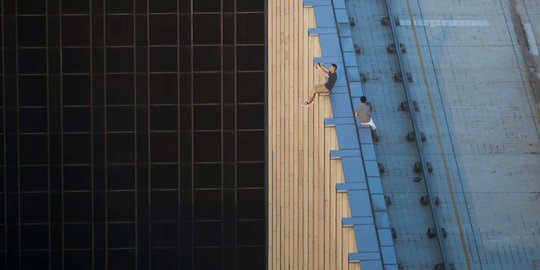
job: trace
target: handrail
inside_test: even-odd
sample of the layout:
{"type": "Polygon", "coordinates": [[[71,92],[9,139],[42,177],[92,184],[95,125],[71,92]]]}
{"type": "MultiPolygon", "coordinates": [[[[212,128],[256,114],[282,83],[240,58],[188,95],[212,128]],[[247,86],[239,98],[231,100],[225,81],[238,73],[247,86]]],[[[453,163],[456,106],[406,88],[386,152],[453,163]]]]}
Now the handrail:
{"type": "Polygon", "coordinates": [[[444,265],[444,269],[451,269],[446,256],[446,251],[443,244],[441,235],[443,235],[441,229],[437,220],[437,216],[435,210],[436,203],[435,202],[435,196],[432,196],[432,192],[429,183],[430,181],[425,159],[421,147],[421,137],[414,113],[413,107],[414,108],[412,99],[410,95],[408,80],[403,63],[401,51],[400,49],[395,27],[395,19],[392,15],[390,7],[388,4],[388,0],[384,0],[384,2],[389,20],[397,58],[400,70],[402,82],[405,92],[412,124],[415,135],[415,141],[421,165],[424,182],[428,195],[431,213],[435,228],[440,254],[444,265]]]}

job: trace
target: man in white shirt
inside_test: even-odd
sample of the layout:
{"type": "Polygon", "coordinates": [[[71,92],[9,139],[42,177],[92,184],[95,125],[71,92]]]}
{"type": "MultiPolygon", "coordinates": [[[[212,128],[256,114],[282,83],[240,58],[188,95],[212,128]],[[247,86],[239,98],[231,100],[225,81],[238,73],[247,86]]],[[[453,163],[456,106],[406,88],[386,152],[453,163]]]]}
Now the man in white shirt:
{"type": "Polygon", "coordinates": [[[376,127],[371,117],[371,109],[370,105],[366,104],[367,100],[368,99],[364,96],[360,97],[361,104],[356,108],[355,113],[355,117],[360,117],[360,121],[362,126],[369,126],[371,131],[371,132],[374,142],[378,142],[378,136],[376,131],[376,127]]]}

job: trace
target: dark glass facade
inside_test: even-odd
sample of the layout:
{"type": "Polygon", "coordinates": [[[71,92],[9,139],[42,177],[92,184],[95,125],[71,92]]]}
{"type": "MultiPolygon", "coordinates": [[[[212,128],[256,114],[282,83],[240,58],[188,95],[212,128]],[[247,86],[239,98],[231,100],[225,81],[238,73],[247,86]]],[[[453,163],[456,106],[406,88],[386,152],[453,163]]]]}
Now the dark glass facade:
{"type": "Polygon", "coordinates": [[[2,56],[1,77],[2,85],[0,215],[0,269],[123,269],[264,269],[266,248],[265,179],[265,0],[3,0],[1,6],[2,56]]]}

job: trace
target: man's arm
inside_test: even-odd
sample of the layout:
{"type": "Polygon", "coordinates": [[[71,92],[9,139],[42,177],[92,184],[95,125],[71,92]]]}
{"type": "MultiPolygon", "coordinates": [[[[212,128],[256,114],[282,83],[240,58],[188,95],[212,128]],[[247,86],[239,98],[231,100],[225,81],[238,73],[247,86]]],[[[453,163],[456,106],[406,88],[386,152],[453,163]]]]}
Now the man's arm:
{"type": "Polygon", "coordinates": [[[327,78],[329,77],[328,72],[329,71],[325,69],[322,65],[318,64],[316,64],[315,67],[320,73],[323,76],[327,78]]]}

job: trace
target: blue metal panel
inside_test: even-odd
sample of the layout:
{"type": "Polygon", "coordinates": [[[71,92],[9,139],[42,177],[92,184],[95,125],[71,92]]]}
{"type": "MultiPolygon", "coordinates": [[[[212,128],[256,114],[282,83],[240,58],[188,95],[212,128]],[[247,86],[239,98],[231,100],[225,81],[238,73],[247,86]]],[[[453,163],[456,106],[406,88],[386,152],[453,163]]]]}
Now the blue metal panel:
{"type": "Polygon", "coordinates": [[[331,1],[332,0],[305,0],[304,2],[304,6],[306,7],[310,7],[323,5],[327,5],[327,6],[332,4],[331,1]]]}
{"type": "Polygon", "coordinates": [[[359,100],[360,97],[364,95],[363,94],[362,87],[360,82],[350,82],[349,85],[349,87],[351,91],[351,97],[353,98],[353,102],[355,100],[359,100]]]}
{"type": "Polygon", "coordinates": [[[393,240],[390,227],[386,229],[378,229],[378,232],[380,244],[382,246],[393,246],[393,240]]]}
{"type": "Polygon", "coordinates": [[[333,0],[333,4],[335,8],[341,8],[339,9],[344,8],[342,9],[346,8],[345,1],[343,0],[333,0]]]}
{"type": "Polygon", "coordinates": [[[353,190],[348,192],[349,196],[348,195],[350,205],[351,213],[352,217],[360,217],[373,216],[370,200],[369,191],[365,190],[353,190]]]}
{"type": "Polygon", "coordinates": [[[347,13],[345,8],[335,8],[336,19],[337,23],[348,23],[349,21],[347,13]]]}
{"type": "Polygon", "coordinates": [[[351,217],[343,218],[342,221],[342,226],[347,227],[349,227],[355,225],[368,225],[373,224],[373,217],[369,216],[370,217],[351,217]]]}
{"type": "Polygon", "coordinates": [[[376,156],[373,144],[363,144],[361,145],[362,149],[362,152],[364,160],[376,160],[376,156]]]}
{"type": "Polygon", "coordinates": [[[347,79],[352,82],[356,81],[360,81],[360,75],[359,71],[357,67],[348,67],[346,68],[347,74],[347,79]]]}
{"type": "Polygon", "coordinates": [[[359,261],[372,260],[376,260],[380,259],[380,254],[377,252],[359,252],[357,253],[349,253],[349,261],[359,261]]]}
{"type": "Polygon", "coordinates": [[[342,117],[340,118],[325,118],[324,121],[326,127],[331,126],[347,124],[347,125],[352,124],[354,124],[354,118],[352,117],[342,117]]]}
{"type": "Polygon", "coordinates": [[[320,35],[319,38],[322,54],[327,57],[330,56],[335,56],[340,57],[342,56],[341,51],[339,44],[339,40],[337,34],[326,34],[324,35],[320,35]]]}
{"type": "Polygon", "coordinates": [[[368,177],[368,182],[371,195],[372,194],[383,194],[382,184],[380,178],[374,177],[368,177]]]}
{"type": "Polygon", "coordinates": [[[390,228],[389,218],[388,217],[388,213],[386,212],[375,212],[375,223],[377,228],[380,229],[390,228]]]}
{"type": "Polygon", "coordinates": [[[317,27],[336,27],[333,10],[332,6],[329,6],[315,5],[315,14],[317,25],[317,27]]]}
{"type": "Polygon", "coordinates": [[[381,250],[384,264],[397,264],[397,260],[395,252],[394,247],[381,247],[381,250]]]}
{"type": "Polygon", "coordinates": [[[353,52],[346,52],[344,53],[344,57],[345,65],[348,66],[355,66],[357,65],[356,58],[356,54],[353,52]]]}
{"type": "Polygon", "coordinates": [[[333,159],[341,159],[345,157],[359,157],[360,155],[360,150],[358,149],[345,149],[343,150],[331,150],[330,153],[330,158],[333,159]]]}
{"type": "MultiPolygon", "coordinates": [[[[356,127],[353,125],[340,125],[336,127],[336,130],[339,147],[341,150],[352,149],[359,149],[359,144],[356,135],[355,131],[356,127]]],[[[360,151],[358,151],[358,155],[360,155],[360,151]]]]}
{"type": "Polygon", "coordinates": [[[340,23],[338,24],[339,32],[340,36],[343,37],[350,37],[352,36],[351,27],[349,23],[340,23]]]}
{"type": "Polygon", "coordinates": [[[308,34],[311,36],[316,36],[326,34],[337,34],[337,32],[336,28],[311,28],[309,29],[308,30],[308,34]]]}
{"type": "Polygon", "coordinates": [[[370,260],[366,261],[362,261],[361,264],[361,269],[364,270],[382,270],[384,269],[381,261],[379,260],[368,261],[370,260]]]}
{"type": "Polygon", "coordinates": [[[342,159],[342,164],[344,175],[345,181],[350,182],[364,182],[368,181],[366,179],[362,161],[361,157],[347,157],[342,159]]]}
{"type": "Polygon", "coordinates": [[[370,177],[379,177],[378,165],[376,161],[364,161],[364,164],[367,176],[370,177]]]}
{"type": "Polygon", "coordinates": [[[332,89],[331,93],[334,94],[347,94],[348,92],[348,88],[345,86],[336,86],[332,89]]]}
{"type": "Polygon", "coordinates": [[[333,93],[330,97],[331,105],[332,105],[333,115],[335,117],[349,117],[353,115],[353,113],[350,105],[349,96],[346,94],[333,93]]]}
{"type": "MultiPolygon", "coordinates": [[[[351,37],[347,37],[345,38],[341,38],[342,48],[342,49],[344,53],[348,52],[355,53],[355,50],[353,40],[351,37]]],[[[355,67],[357,65],[356,62],[356,55],[354,54],[355,58],[354,56],[355,67]]]]}
{"type": "MultiPolygon", "coordinates": [[[[361,143],[364,144],[368,144],[373,143],[370,128],[368,127],[360,127],[359,130],[359,134],[361,143]]],[[[359,119],[357,119],[358,121],[359,123],[359,119]]]]}
{"type": "Polygon", "coordinates": [[[363,182],[352,182],[348,183],[338,183],[336,184],[336,188],[337,192],[345,192],[353,190],[367,190],[367,183],[363,182]]]}
{"type": "Polygon", "coordinates": [[[380,194],[372,194],[371,197],[372,205],[374,213],[375,212],[386,211],[386,204],[384,199],[384,195],[380,194]]]}
{"type": "Polygon", "coordinates": [[[317,63],[329,64],[334,63],[338,64],[338,65],[343,63],[343,60],[341,56],[325,56],[323,57],[315,57],[313,58],[313,62],[314,64],[317,63]]]}
{"type": "Polygon", "coordinates": [[[374,225],[355,225],[354,227],[355,233],[355,237],[357,242],[358,250],[364,252],[376,252],[380,251],[378,242],[377,233],[374,225]]]}

